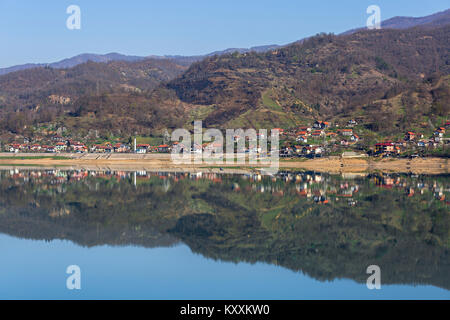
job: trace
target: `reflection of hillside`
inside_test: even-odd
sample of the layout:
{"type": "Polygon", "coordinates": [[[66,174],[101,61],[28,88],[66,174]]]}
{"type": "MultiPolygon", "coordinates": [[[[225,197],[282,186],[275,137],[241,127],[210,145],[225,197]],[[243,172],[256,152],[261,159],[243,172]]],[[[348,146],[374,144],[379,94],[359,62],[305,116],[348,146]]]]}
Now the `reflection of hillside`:
{"type": "Polygon", "coordinates": [[[0,174],[0,232],[24,238],[41,239],[67,239],[85,246],[108,245],[138,245],[148,247],[173,245],[180,240],[204,256],[227,261],[267,262],[305,273],[317,279],[349,278],[363,282],[367,277],[364,269],[371,264],[378,264],[382,270],[383,283],[429,284],[450,289],[450,217],[445,199],[448,194],[448,176],[431,177],[381,176],[358,178],[308,174],[282,174],[276,179],[263,177],[179,175],[169,176],[163,173],[154,176],[138,173],[135,187],[132,175],[58,173],[49,175],[14,172],[0,174]],[[411,196],[411,189],[416,190],[411,196]]]}
{"type": "Polygon", "coordinates": [[[88,225],[82,221],[65,221],[42,218],[33,214],[29,215],[19,214],[16,216],[4,215],[0,216],[0,233],[22,238],[49,241],[57,239],[64,239],[69,240],[79,245],[89,247],[104,245],[118,246],[137,245],[149,248],[173,246],[179,242],[176,238],[168,234],[162,234],[152,228],[144,229],[129,226],[125,224],[122,226],[104,226],[99,223],[96,225],[88,225]]]}

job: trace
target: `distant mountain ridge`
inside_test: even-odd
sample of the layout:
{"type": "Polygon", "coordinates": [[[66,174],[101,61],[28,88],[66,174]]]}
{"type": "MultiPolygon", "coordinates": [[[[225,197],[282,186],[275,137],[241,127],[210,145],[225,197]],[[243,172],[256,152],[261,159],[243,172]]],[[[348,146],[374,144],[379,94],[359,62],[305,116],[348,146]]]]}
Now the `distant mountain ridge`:
{"type": "MultiPolygon", "coordinates": [[[[41,67],[48,67],[60,69],[65,68],[70,68],[89,61],[101,63],[105,63],[113,61],[119,61],[134,62],[144,60],[148,58],[157,59],[169,59],[180,65],[188,66],[193,63],[214,55],[221,55],[235,52],[242,53],[254,52],[261,53],[277,49],[283,47],[282,45],[273,44],[271,45],[265,45],[248,48],[230,48],[223,50],[216,51],[203,55],[190,56],[172,55],[157,56],[159,55],[142,56],[126,55],[118,53],[99,54],[85,53],[53,63],[31,63],[13,66],[4,68],[0,68],[0,76],[9,73],[22,70],[41,67]]],[[[382,28],[391,29],[405,29],[417,26],[429,25],[430,27],[437,26],[441,26],[450,23],[450,9],[423,17],[395,17],[382,22],[382,28]]],[[[341,34],[352,34],[365,28],[355,28],[341,34]]],[[[301,42],[304,40],[300,40],[296,42],[301,42]]]]}
{"type": "Polygon", "coordinates": [[[125,55],[117,53],[99,54],[95,54],[85,53],[87,54],[82,54],[56,62],[52,63],[32,63],[20,65],[4,68],[0,68],[0,75],[33,68],[46,67],[57,68],[55,69],[71,68],[83,63],[90,61],[95,62],[101,63],[105,63],[113,61],[124,61],[131,62],[140,61],[146,59],[146,57],[133,56],[125,55]]]}
{"type": "MultiPolygon", "coordinates": [[[[381,28],[386,29],[406,29],[415,27],[420,26],[425,26],[434,27],[443,26],[450,23],[450,9],[430,15],[422,17],[408,17],[400,16],[394,17],[385,21],[382,21],[381,28]]],[[[365,28],[356,28],[342,33],[343,35],[348,34],[352,34],[365,28]]]]}
{"type": "Polygon", "coordinates": [[[243,53],[252,51],[257,52],[263,52],[273,50],[281,46],[275,45],[267,45],[265,46],[258,46],[250,48],[231,48],[220,51],[215,51],[211,53],[204,55],[191,56],[171,55],[160,56],[156,55],[146,56],[140,56],[126,55],[118,53],[98,54],[87,53],[68,58],[52,63],[31,63],[4,68],[0,68],[0,76],[13,72],[34,68],[47,67],[59,69],[71,68],[89,61],[99,63],[106,63],[114,61],[135,62],[150,59],[172,60],[176,63],[181,65],[188,66],[193,63],[199,61],[208,56],[220,55],[235,52],[243,53]]]}

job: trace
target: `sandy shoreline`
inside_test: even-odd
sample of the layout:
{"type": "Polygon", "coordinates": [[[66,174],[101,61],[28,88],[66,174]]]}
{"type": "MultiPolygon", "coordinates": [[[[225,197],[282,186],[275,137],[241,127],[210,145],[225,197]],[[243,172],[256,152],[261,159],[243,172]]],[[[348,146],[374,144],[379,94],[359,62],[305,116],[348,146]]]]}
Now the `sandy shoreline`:
{"type": "MultiPolygon", "coordinates": [[[[191,171],[220,168],[236,171],[247,171],[263,168],[265,165],[235,164],[228,164],[216,165],[207,163],[182,165],[173,163],[170,158],[170,154],[58,154],[59,157],[65,157],[69,159],[58,159],[40,158],[54,156],[49,154],[22,154],[0,153],[0,169],[17,167],[26,168],[50,168],[57,167],[62,169],[113,170],[124,170],[128,171],[141,170],[150,170],[191,171]],[[25,157],[28,159],[19,159],[25,157]],[[36,159],[29,158],[36,157],[36,159]]],[[[306,160],[302,159],[286,160],[280,159],[279,169],[286,169],[307,170],[332,173],[353,172],[371,172],[375,171],[424,174],[440,174],[449,173],[449,159],[441,158],[390,159],[376,160],[369,158],[356,158],[326,157],[325,158],[311,159],[306,160]]]]}

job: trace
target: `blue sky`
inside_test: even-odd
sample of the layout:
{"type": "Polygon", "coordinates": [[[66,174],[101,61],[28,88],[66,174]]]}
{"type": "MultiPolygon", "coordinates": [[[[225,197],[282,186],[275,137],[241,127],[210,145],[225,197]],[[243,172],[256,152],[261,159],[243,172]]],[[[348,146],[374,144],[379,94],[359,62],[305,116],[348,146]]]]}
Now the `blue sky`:
{"type": "Polygon", "coordinates": [[[98,53],[119,52],[124,54],[145,55],[157,55],[172,54],[189,55],[202,54],[233,47],[246,47],[269,44],[285,44],[321,32],[330,32],[339,33],[352,28],[365,25],[367,17],[366,8],[373,4],[380,6],[383,20],[399,15],[408,16],[423,16],[447,9],[449,0],[436,0],[424,2],[423,0],[317,0],[313,1],[293,0],[231,0],[225,1],[203,0],[168,0],[162,1],[144,0],[111,1],[101,0],[0,0],[0,38],[3,45],[0,55],[0,67],[4,67],[31,62],[52,62],[82,53],[98,53]],[[81,30],[70,30],[66,28],[67,7],[74,4],[81,8],[81,30]]]}

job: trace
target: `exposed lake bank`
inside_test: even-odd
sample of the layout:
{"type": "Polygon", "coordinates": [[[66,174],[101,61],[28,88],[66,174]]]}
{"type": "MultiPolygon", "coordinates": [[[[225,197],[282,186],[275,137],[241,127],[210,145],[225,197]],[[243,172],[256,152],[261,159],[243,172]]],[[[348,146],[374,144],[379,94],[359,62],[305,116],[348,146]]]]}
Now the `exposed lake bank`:
{"type": "MultiPolygon", "coordinates": [[[[59,154],[55,157],[49,154],[22,154],[0,153],[0,164],[3,168],[8,167],[54,167],[76,169],[89,169],[96,170],[100,169],[123,170],[127,171],[136,170],[163,170],[176,171],[217,170],[237,172],[263,168],[268,165],[260,164],[255,165],[250,163],[238,164],[213,164],[209,163],[195,164],[179,164],[172,162],[170,154],[59,154]]],[[[332,173],[351,172],[371,172],[375,171],[422,174],[439,174],[448,173],[450,168],[448,159],[444,158],[384,159],[360,158],[324,157],[315,159],[280,159],[279,168],[286,169],[307,170],[332,173]]]]}

